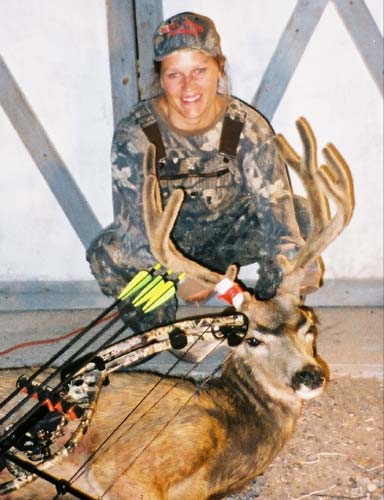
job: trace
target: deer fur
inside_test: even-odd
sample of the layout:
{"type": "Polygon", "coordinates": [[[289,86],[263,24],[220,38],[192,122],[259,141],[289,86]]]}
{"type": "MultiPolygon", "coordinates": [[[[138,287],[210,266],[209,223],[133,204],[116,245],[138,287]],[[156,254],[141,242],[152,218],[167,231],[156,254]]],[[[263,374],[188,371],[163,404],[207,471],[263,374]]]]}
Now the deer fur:
{"type": "MultiPolygon", "coordinates": [[[[275,297],[267,301],[259,301],[247,291],[243,291],[243,302],[239,308],[249,319],[249,329],[243,342],[230,350],[219,377],[212,377],[201,387],[193,381],[168,377],[160,380],[159,375],[144,372],[115,374],[110,377],[111,384],[102,390],[90,430],[80,445],[55,472],[59,475],[72,474],[122,421],[125,415],[147,395],[139,406],[90,462],[86,473],[74,484],[86,491],[107,500],[217,500],[241,489],[264,471],[277,455],[293,431],[301,410],[303,400],[318,396],[324,388],[327,376],[326,366],[316,355],[315,343],[316,327],[313,313],[302,305],[300,286],[306,269],[337,236],[349,221],[353,210],[353,190],[347,165],[333,146],[328,146],[324,152],[329,166],[318,168],[316,161],[316,140],[307,122],[300,118],[298,127],[304,146],[304,154],[302,160],[281,136],[277,136],[276,145],[284,160],[297,170],[306,188],[311,206],[314,231],[293,261],[281,257],[279,262],[284,271],[284,278],[275,297]],[[336,214],[331,217],[327,205],[327,198],[333,199],[337,206],[336,214]]],[[[144,214],[152,252],[161,263],[176,272],[185,272],[207,288],[213,288],[225,277],[190,261],[179,252],[169,236],[183,200],[183,192],[175,190],[166,207],[162,207],[158,182],[154,170],[154,149],[150,147],[145,160],[144,214]]],[[[23,499],[32,499],[36,488],[40,488],[36,498],[44,500],[47,488],[39,479],[36,484],[24,488],[23,499]]],[[[236,279],[236,269],[230,265],[226,275],[232,282],[236,279]]],[[[21,498],[17,492],[6,497],[10,499],[21,498]]]]}
{"type": "MultiPolygon", "coordinates": [[[[264,343],[254,347],[246,343],[233,349],[223,367],[221,376],[212,378],[200,389],[194,381],[169,377],[164,379],[124,424],[101,451],[85,476],[73,484],[83,490],[99,497],[112,484],[112,488],[104,498],[110,500],[140,499],[153,500],[165,499],[174,500],[218,499],[240,490],[264,470],[278,453],[293,431],[302,406],[302,399],[317,396],[324,387],[325,379],[324,368],[313,356],[314,331],[309,319],[303,315],[300,327],[280,333],[256,334],[264,343]],[[294,377],[304,369],[316,375],[311,383],[316,386],[305,391],[301,385],[295,385],[294,377]]],[[[133,372],[110,375],[110,385],[102,391],[90,430],[77,449],[59,466],[51,470],[60,477],[70,477],[115,428],[123,418],[159,381],[160,377],[154,373],[133,372]]],[[[42,480],[37,480],[33,485],[23,488],[23,500],[52,498],[52,492],[42,480]]],[[[6,377],[14,383],[20,373],[1,374],[2,390],[9,386],[6,377]]],[[[20,491],[5,497],[10,500],[19,498],[20,491]]]]}

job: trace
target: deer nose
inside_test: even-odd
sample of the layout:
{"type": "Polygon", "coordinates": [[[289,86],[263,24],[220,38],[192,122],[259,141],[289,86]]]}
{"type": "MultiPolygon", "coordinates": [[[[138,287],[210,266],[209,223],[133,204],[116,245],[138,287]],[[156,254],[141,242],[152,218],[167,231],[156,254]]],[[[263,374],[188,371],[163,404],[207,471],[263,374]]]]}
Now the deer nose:
{"type": "Polygon", "coordinates": [[[325,375],[323,370],[319,367],[311,365],[308,365],[301,370],[296,372],[292,379],[292,384],[294,389],[299,389],[303,384],[310,389],[316,389],[322,386],[325,379],[325,375]]]}

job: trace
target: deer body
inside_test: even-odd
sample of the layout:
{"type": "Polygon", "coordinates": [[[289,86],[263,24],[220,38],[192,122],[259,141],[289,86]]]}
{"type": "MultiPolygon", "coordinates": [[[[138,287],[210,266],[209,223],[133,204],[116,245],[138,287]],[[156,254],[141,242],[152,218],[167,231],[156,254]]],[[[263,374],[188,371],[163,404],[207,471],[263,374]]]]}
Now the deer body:
{"type": "MultiPolygon", "coordinates": [[[[260,382],[240,357],[233,355],[226,364],[221,377],[212,379],[198,392],[192,382],[186,381],[178,384],[171,393],[143,418],[131,432],[124,433],[115,448],[105,454],[95,466],[93,476],[104,491],[105,485],[101,478],[103,469],[111,469],[118,475],[123,473],[121,479],[115,483],[108,496],[112,500],[124,498],[141,498],[150,499],[187,500],[221,498],[230,493],[239,490],[264,471],[280,450],[292,432],[300,412],[301,401],[290,387],[276,388],[271,381],[260,382]],[[146,448],[125,472],[124,471],[142,447],[146,448]],[[187,404],[178,414],[178,409],[186,400],[187,404]],[[281,398],[275,397],[279,389],[281,398]],[[139,447],[137,441],[139,435],[140,439],[139,447]],[[120,497],[122,491],[127,492],[120,497]]],[[[143,381],[150,387],[156,382],[151,375],[135,374],[119,382],[127,385],[123,395],[129,398],[130,387],[140,386],[143,381]]],[[[103,412],[103,402],[98,412],[94,429],[104,429],[105,423],[112,417],[110,396],[106,395],[106,406],[103,412]]],[[[114,478],[108,477],[106,483],[114,478]]],[[[320,379],[320,387],[324,380],[320,379]]]]}
{"type": "MultiPolygon", "coordinates": [[[[176,189],[163,208],[156,174],[154,148],[150,147],[145,158],[144,169],[145,181],[143,195],[144,218],[153,255],[160,263],[178,273],[184,272],[207,289],[230,288],[228,296],[237,296],[236,308],[248,318],[248,329],[243,342],[231,348],[220,377],[212,377],[200,389],[191,381],[165,377],[159,385],[157,374],[134,373],[111,376],[111,386],[103,389],[90,430],[80,445],[57,470],[60,476],[67,467],[77,468],[97,450],[95,460],[90,461],[87,477],[75,484],[105,500],[210,500],[219,499],[242,488],[266,469],[292,433],[301,408],[301,400],[317,396],[323,389],[326,377],[324,365],[315,354],[315,321],[311,311],[303,307],[301,289],[305,271],[346,226],[353,212],[353,186],[348,168],[338,151],[331,144],[323,150],[328,166],[318,168],[315,136],[304,118],[297,123],[304,147],[303,159],[297,155],[281,135],[276,137],[276,145],[282,157],[299,175],[307,192],[310,205],[313,231],[294,259],[279,258],[283,279],[275,297],[267,301],[260,301],[234,283],[238,272],[233,265],[228,268],[224,277],[181,255],[170,236],[183,200],[183,192],[176,189]],[[327,209],[327,197],[335,201],[336,213],[331,217],[327,209]],[[99,447],[117,426],[117,430],[99,451],[99,447]],[[134,412],[124,424],[119,425],[133,407],[134,412]],[[146,393],[144,400],[136,407],[146,393]]],[[[39,492],[38,499],[47,498],[39,492]]]]}
{"type": "MultiPolygon", "coordinates": [[[[193,381],[174,378],[163,379],[152,394],[137,409],[92,464],[88,473],[75,484],[84,491],[100,496],[109,488],[104,500],[140,499],[151,500],[198,500],[218,499],[239,490],[264,471],[292,433],[301,408],[301,400],[293,388],[294,372],[286,378],[292,382],[286,386],[285,379],[278,381],[269,370],[258,377],[257,358],[262,358],[264,346],[240,346],[229,357],[223,368],[221,376],[212,378],[198,391],[193,381]]],[[[102,391],[91,428],[81,444],[56,471],[59,476],[71,476],[119,424],[122,419],[159,381],[160,377],[154,373],[133,372],[110,375],[110,386],[102,391]]],[[[47,495],[46,484],[37,481],[31,489],[25,487],[25,498],[52,499],[52,493],[47,495]]],[[[307,367],[307,357],[300,354],[296,363],[307,367]]],[[[280,345],[274,350],[277,357],[281,344],[281,338],[271,339],[280,345]]],[[[9,500],[19,498],[20,492],[6,496],[9,500]]],[[[318,381],[321,388],[324,381],[321,375],[318,381]]],[[[308,343],[308,358],[311,347],[308,343]]]]}

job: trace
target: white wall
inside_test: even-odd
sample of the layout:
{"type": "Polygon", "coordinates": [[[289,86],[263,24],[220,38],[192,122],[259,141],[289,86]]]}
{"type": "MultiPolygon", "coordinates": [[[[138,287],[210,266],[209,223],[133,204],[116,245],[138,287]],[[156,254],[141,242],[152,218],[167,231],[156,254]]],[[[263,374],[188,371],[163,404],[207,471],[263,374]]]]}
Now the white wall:
{"type": "MultiPolygon", "coordinates": [[[[92,0],[19,0],[15,2],[0,0],[0,45],[2,55],[102,224],[106,226],[112,219],[112,209],[109,152],[112,133],[112,120],[105,11],[104,2],[92,0]]],[[[314,128],[320,147],[331,141],[338,146],[351,166],[355,181],[356,195],[356,212],[350,226],[325,254],[328,278],[378,278],[382,276],[382,130],[382,98],[330,1],[272,122],[275,130],[284,133],[293,144],[299,148],[294,122],[301,115],[306,116],[314,128]]],[[[52,280],[91,279],[81,244],[4,113],[0,109],[0,280],[52,280]]],[[[165,17],[180,11],[191,10],[210,16],[216,23],[222,38],[223,49],[228,58],[233,93],[243,99],[251,101],[274,49],[295,5],[296,0],[236,0],[164,0],[163,5],[165,17]]],[[[380,28],[383,13],[381,0],[365,0],[380,28]]]]}
{"type": "MultiPolygon", "coordinates": [[[[112,133],[112,117],[107,38],[104,2],[67,0],[18,0],[14,2],[0,0],[0,47],[4,59],[59,152],[103,225],[109,224],[112,216],[111,180],[109,162],[109,152],[112,133]]],[[[87,279],[91,277],[85,260],[83,247],[5,115],[0,108],[0,182],[2,195],[0,201],[0,279],[87,279]],[[11,221],[9,213],[14,213],[11,221]]]]}

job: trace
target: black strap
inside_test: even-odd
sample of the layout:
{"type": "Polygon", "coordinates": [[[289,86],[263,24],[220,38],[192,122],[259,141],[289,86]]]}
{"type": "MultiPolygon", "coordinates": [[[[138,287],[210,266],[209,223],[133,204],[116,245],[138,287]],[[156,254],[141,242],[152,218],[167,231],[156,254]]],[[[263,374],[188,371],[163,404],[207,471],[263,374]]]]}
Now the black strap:
{"type": "Polygon", "coordinates": [[[237,148],[239,143],[240,136],[243,126],[244,122],[238,118],[232,118],[230,115],[226,114],[224,118],[219,148],[219,153],[234,157],[236,157],[237,148]]]}
{"type": "Polygon", "coordinates": [[[164,144],[162,138],[159,127],[156,121],[153,121],[146,125],[142,125],[142,129],[150,143],[152,143],[156,148],[156,165],[162,159],[164,159],[166,155],[164,144]]]}
{"type": "MultiPolygon", "coordinates": [[[[230,156],[236,157],[237,148],[239,143],[244,121],[239,118],[233,118],[228,114],[226,114],[223,121],[223,124],[219,147],[219,153],[230,156]]],[[[145,116],[144,119],[138,121],[143,131],[150,143],[154,144],[156,148],[156,162],[158,165],[158,162],[166,157],[166,152],[160,130],[156,120],[153,118],[148,120],[145,116]]]]}

